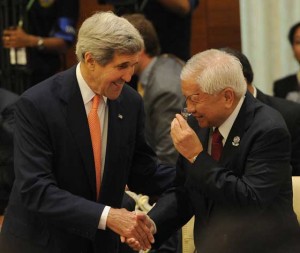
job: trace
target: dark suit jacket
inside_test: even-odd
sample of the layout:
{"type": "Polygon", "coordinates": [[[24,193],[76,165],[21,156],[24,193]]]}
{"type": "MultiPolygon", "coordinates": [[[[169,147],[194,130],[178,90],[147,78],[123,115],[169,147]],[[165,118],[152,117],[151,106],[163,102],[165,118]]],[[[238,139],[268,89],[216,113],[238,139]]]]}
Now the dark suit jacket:
{"type": "Polygon", "coordinates": [[[14,118],[14,104],[19,96],[7,90],[0,88],[0,215],[3,215],[5,209],[7,205],[10,193],[13,183],[14,179],[13,162],[13,140],[14,118]]]}
{"type": "MultiPolygon", "coordinates": [[[[159,244],[173,229],[177,229],[188,221],[195,214],[194,236],[197,252],[213,253],[218,252],[231,253],[276,252],[277,248],[290,247],[290,238],[294,238],[296,232],[299,228],[293,209],[292,199],[291,171],[289,162],[290,152],[290,140],[288,131],[280,114],[271,108],[254,99],[252,95],[247,94],[244,102],[228,136],[219,162],[215,161],[206,153],[209,135],[209,129],[200,129],[196,125],[194,128],[204,146],[204,151],[197,158],[193,165],[181,156],[178,161],[177,172],[177,187],[169,191],[160,199],[149,213],[150,217],[155,221],[157,228],[156,242],[159,244]],[[240,139],[239,145],[233,145],[233,140],[237,135],[240,139]]],[[[293,251],[279,251],[283,252],[295,252],[293,251]]]]}
{"type": "Polygon", "coordinates": [[[15,149],[15,166],[16,178],[1,234],[3,234],[2,247],[6,247],[13,235],[17,252],[61,253],[92,252],[87,249],[92,246],[97,253],[111,253],[118,252],[119,237],[108,229],[105,231],[97,229],[100,217],[106,204],[116,208],[120,207],[126,183],[133,192],[157,195],[173,181],[174,169],[161,166],[157,169],[156,159],[153,152],[146,143],[144,137],[144,116],[142,99],[133,89],[125,85],[119,98],[114,101],[108,100],[109,115],[106,157],[100,199],[97,204],[96,197],[95,173],[91,143],[87,117],[75,72],[75,66],[46,80],[25,92],[17,103],[16,114],[15,149]],[[26,240],[27,243],[16,241],[16,238],[26,240]]]}
{"type": "Polygon", "coordinates": [[[286,97],[289,92],[295,91],[299,91],[299,85],[296,74],[292,74],[294,75],[290,75],[283,78],[275,81],[273,85],[273,88],[274,96],[283,98],[287,98],[286,97]]]}
{"type": "Polygon", "coordinates": [[[300,105],[297,103],[280,98],[269,96],[257,89],[257,99],[266,104],[270,106],[280,112],[284,119],[291,136],[292,146],[291,156],[292,174],[294,176],[300,176],[300,105]]]}

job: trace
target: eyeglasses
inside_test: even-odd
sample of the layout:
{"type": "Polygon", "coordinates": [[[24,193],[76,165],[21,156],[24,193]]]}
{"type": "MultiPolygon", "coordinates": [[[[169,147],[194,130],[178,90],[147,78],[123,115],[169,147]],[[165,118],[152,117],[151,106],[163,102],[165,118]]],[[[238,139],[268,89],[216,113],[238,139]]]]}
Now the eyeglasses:
{"type": "Polygon", "coordinates": [[[189,113],[187,107],[186,108],[187,104],[188,100],[189,100],[193,103],[198,103],[199,101],[199,93],[195,94],[193,94],[188,96],[185,98],[185,102],[184,106],[181,111],[181,114],[186,121],[188,117],[191,116],[191,113],[189,113]]]}
{"type": "Polygon", "coordinates": [[[192,103],[198,103],[199,101],[199,93],[195,93],[197,94],[192,94],[186,97],[185,100],[185,101],[186,106],[189,99],[192,103]]]}

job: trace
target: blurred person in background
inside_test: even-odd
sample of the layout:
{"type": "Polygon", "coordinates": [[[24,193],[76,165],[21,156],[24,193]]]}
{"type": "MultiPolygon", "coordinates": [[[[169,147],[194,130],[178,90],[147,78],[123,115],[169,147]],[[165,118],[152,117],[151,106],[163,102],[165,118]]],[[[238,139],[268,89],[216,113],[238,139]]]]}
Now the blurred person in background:
{"type": "MultiPolygon", "coordinates": [[[[20,67],[18,71],[23,71],[28,80],[22,87],[18,87],[18,93],[21,93],[28,88],[58,72],[65,69],[65,62],[64,55],[69,47],[74,43],[76,36],[76,28],[79,12],[79,0],[52,0],[48,1],[44,0],[37,1],[31,0],[23,0],[24,13],[19,13],[18,22],[12,26],[6,27],[3,31],[2,36],[3,48],[10,50],[9,64],[15,66],[20,67]]],[[[5,81],[1,85],[6,86],[5,81]]],[[[3,69],[4,73],[7,70],[3,69]]]]}
{"type": "Polygon", "coordinates": [[[200,0],[98,0],[99,3],[109,3],[114,6],[114,10],[117,15],[121,15],[131,13],[141,13],[145,15],[147,19],[151,21],[154,26],[158,36],[162,54],[166,53],[175,55],[184,61],[190,58],[191,50],[191,34],[192,16],[193,12],[199,4],[200,0]]]}
{"type": "MultiPolygon", "coordinates": [[[[275,81],[273,85],[273,88],[274,96],[287,99],[292,100],[296,102],[300,102],[300,92],[299,94],[300,88],[300,69],[297,73],[289,75],[280,79],[275,81]]],[[[288,35],[288,39],[291,45],[295,59],[300,65],[300,22],[298,22],[291,27],[288,35]]]]}

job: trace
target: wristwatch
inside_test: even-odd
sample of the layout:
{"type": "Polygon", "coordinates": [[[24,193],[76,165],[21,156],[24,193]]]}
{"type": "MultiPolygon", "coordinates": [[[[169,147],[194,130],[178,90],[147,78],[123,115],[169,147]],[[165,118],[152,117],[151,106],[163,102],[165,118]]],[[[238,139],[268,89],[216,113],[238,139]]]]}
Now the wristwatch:
{"type": "Polygon", "coordinates": [[[43,50],[45,48],[44,43],[44,39],[42,37],[38,37],[37,45],[37,49],[39,50],[43,50]]]}

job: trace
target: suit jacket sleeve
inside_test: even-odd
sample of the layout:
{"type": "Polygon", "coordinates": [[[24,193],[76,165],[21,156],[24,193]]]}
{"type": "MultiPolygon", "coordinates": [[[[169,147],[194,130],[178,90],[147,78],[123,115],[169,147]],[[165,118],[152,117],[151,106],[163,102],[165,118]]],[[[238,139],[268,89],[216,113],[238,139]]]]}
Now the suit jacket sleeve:
{"type": "Polygon", "coordinates": [[[0,116],[0,214],[3,214],[9,198],[10,192],[11,191],[14,179],[13,156],[13,140],[14,118],[14,104],[6,107],[3,111],[0,116]]]}
{"type": "MultiPolygon", "coordinates": [[[[293,170],[292,175],[295,176],[300,176],[300,133],[300,115],[298,114],[299,115],[295,115],[295,120],[291,130],[292,144],[291,163],[293,170]]],[[[300,113],[299,109],[298,112],[299,113],[300,113]]]]}

